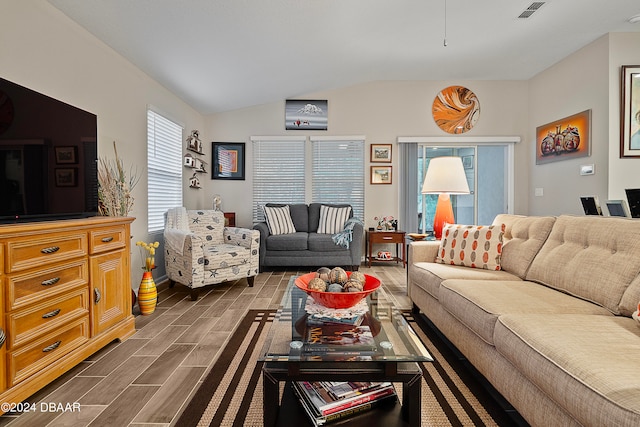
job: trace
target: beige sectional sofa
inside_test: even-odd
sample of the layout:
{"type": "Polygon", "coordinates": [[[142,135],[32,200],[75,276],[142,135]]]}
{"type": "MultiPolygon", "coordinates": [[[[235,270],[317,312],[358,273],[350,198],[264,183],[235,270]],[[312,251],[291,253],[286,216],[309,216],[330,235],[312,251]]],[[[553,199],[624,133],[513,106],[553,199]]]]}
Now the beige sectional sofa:
{"type": "Polygon", "coordinates": [[[567,216],[551,217],[530,217],[511,215],[498,215],[493,224],[504,224],[501,271],[492,271],[434,262],[440,242],[412,242],[409,248],[408,293],[416,308],[424,313],[433,323],[516,409],[527,422],[534,426],[640,426],[640,325],[631,317],[640,300],[640,221],[620,218],[567,216]]]}

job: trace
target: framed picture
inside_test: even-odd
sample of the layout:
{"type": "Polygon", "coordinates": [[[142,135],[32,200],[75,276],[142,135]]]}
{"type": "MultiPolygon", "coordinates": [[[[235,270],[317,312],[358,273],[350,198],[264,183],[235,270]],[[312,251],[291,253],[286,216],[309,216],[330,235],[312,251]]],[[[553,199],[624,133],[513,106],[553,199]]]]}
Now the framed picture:
{"type": "Polygon", "coordinates": [[[245,180],[245,143],[234,143],[212,142],[212,179],[245,180]]]}
{"type": "Polygon", "coordinates": [[[328,100],[286,100],[285,109],[285,130],[327,130],[328,126],[328,100]]]}
{"type": "Polygon", "coordinates": [[[60,146],[55,148],[55,156],[57,164],[76,164],[77,160],[76,147],[74,146],[60,146]]]}
{"type": "Polygon", "coordinates": [[[640,65],[634,65],[632,66],[622,66],[621,71],[621,130],[620,157],[640,157],[640,65]]]}
{"type": "Polygon", "coordinates": [[[371,144],[371,162],[387,162],[387,163],[392,161],[392,144],[371,144]]]}
{"type": "Polygon", "coordinates": [[[77,184],[77,177],[76,168],[55,168],[55,185],[58,187],[75,187],[77,184]]]}
{"type": "Polygon", "coordinates": [[[392,166],[370,166],[370,184],[392,184],[392,166]]]}
{"type": "Polygon", "coordinates": [[[588,156],[590,155],[591,145],[590,137],[591,129],[591,110],[586,110],[581,112],[547,124],[540,126],[536,128],[536,165],[588,156]]]}

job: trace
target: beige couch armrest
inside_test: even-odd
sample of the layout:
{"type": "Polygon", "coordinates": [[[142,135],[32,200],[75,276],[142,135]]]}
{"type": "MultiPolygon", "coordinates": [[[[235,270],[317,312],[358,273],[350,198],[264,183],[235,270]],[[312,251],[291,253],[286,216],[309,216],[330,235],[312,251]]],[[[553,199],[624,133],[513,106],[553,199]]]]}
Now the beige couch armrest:
{"type": "Polygon", "coordinates": [[[409,243],[408,264],[410,265],[416,262],[434,262],[438,252],[438,249],[440,245],[440,241],[417,241],[409,243]]]}

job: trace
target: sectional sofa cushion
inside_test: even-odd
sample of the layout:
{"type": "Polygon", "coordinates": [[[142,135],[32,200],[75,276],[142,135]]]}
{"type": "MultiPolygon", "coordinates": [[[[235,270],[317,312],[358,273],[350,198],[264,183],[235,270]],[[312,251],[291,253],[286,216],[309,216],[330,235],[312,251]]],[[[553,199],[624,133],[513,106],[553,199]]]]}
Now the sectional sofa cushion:
{"type": "Polygon", "coordinates": [[[505,271],[499,271],[479,269],[474,269],[466,267],[426,262],[419,262],[413,264],[410,277],[411,283],[409,290],[413,285],[423,289],[433,297],[439,300],[440,288],[441,284],[446,280],[452,279],[473,280],[490,281],[488,280],[505,281],[521,280],[517,276],[505,271]]]}
{"type": "Polygon", "coordinates": [[[621,314],[620,304],[626,290],[640,272],[640,222],[629,219],[606,217],[572,216],[564,215],[557,218],[554,226],[547,240],[535,258],[526,276],[527,280],[535,281],[604,306],[615,314],[621,314]],[[594,283],[606,283],[606,286],[594,286],[594,283]]]}
{"type": "Polygon", "coordinates": [[[501,269],[508,271],[524,279],[529,268],[534,258],[546,240],[555,222],[555,217],[531,217],[507,214],[499,214],[494,219],[493,224],[504,224],[505,228],[503,238],[504,242],[503,246],[501,262],[501,269]]]}
{"type": "Polygon", "coordinates": [[[640,371],[640,340],[638,336],[638,329],[633,320],[627,317],[572,314],[511,314],[501,316],[496,323],[494,338],[496,350],[528,379],[586,426],[637,426],[640,419],[640,389],[637,384],[640,371]]]}
{"type": "Polygon", "coordinates": [[[532,282],[522,281],[504,281],[458,280],[452,279],[442,283],[439,296],[440,302],[444,308],[488,344],[494,345],[494,329],[499,316],[506,314],[518,314],[535,313],[539,314],[574,313],[596,315],[612,315],[609,311],[602,307],[555,290],[532,282]]]}

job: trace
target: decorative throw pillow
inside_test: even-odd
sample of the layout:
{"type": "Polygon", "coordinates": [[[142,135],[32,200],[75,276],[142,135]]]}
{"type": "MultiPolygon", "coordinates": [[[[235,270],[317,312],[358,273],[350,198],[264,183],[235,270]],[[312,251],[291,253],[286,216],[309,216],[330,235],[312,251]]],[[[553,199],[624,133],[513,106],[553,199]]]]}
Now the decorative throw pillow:
{"type": "Polygon", "coordinates": [[[442,234],[442,238],[436,262],[491,270],[500,270],[503,239],[505,224],[483,226],[445,224],[442,234]]]}
{"type": "Polygon", "coordinates": [[[640,303],[639,303],[636,311],[632,314],[632,318],[637,322],[638,326],[640,326],[640,303]]]}
{"type": "Polygon", "coordinates": [[[271,207],[265,206],[263,207],[267,224],[269,228],[270,234],[274,235],[287,234],[291,234],[296,232],[290,213],[289,205],[278,207],[271,207]]]}
{"type": "Polygon", "coordinates": [[[320,205],[320,214],[319,225],[317,233],[330,234],[335,234],[343,230],[346,222],[349,218],[351,210],[351,206],[343,207],[332,207],[324,205],[320,205]]]}

